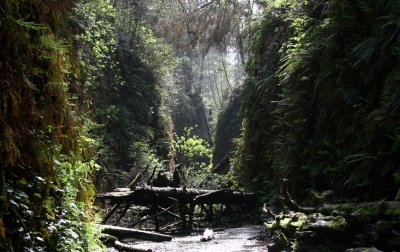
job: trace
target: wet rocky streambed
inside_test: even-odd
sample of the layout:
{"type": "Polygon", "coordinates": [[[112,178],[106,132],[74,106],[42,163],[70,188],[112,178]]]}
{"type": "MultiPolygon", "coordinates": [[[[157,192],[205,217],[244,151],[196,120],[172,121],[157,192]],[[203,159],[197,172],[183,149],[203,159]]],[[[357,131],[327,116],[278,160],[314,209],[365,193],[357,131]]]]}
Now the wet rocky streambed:
{"type": "MultiPolygon", "coordinates": [[[[136,244],[142,248],[146,249],[150,249],[154,251],[183,251],[187,252],[202,251],[215,251],[221,252],[228,251],[237,252],[241,251],[245,252],[268,251],[266,249],[268,242],[254,239],[266,228],[260,225],[249,225],[237,228],[230,228],[214,232],[214,239],[207,242],[201,242],[202,233],[195,233],[183,236],[174,236],[173,241],[165,242],[135,241],[124,241],[125,243],[136,244]]],[[[113,252],[117,252],[117,250],[113,248],[109,248],[108,251],[113,252]]]]}

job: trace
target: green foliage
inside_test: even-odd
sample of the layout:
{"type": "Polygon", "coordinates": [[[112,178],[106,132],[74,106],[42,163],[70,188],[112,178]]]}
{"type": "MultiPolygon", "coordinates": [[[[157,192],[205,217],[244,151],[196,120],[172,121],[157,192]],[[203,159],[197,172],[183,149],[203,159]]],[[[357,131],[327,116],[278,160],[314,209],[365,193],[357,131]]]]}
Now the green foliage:
{"type": "Polygon", "coordinates": [[[138,24],[140,30],[138,31],[139,37],[138,39],[141,43],[137,45],[138,54],[145,64],[152,67],[161,78],[164,74],[168,74],[174,71],[183,61],[183,59],[178,57],[174,56],[174,52],[172,46],[163,41],[161,38],[157,38],[152,30],[143,22],[138,24]]]}
{"type": "Polygon", "coordinates": [[[177,158],[178,162],[184,166],[184,175],[183,173],[184,184],[190,187],[194,187],[199,186],[203,178],[209,174],[212,168],[212,152],[210,147],[208,143],[203,139],[196,135],[192,133],[193,128],[184,128],[184,134],[181,136],[176,135],[175,138],[174,147],[177,153],[177,158]]]}
{"type": "Polygon", "coordinates": [[[76,59],[73,53],[71,37],[75,33],[69,22],[72,1],[58,1],[47,3],[36,1],[7,1],[0,3],[1,12],[7,17],[0,23],[0,83],[2,87],[0,91],[0,165],[3,169],[1,175],[1,237],[0,246],[2,251],[91,251],[100,249],[99,241],[96,236],[97,232],[90,223],[96,218],[91,207],[95,191],[91,181],[91,175],[96,167],[91,150],[92,139],[88,138],[78,116],[82,107],[69,98],[84,96],[77,89],[74,81],[79,71],[74,67],[76,59]]]}
{"type": "Polygon", "coordinates": [[[370,1],[295,1],[282,5],[280,1],[268,1],[264,19],[254,28],[251,49],[252,53],[247,68],[249,75],[244,92],[245,102],[243,109],[245,114],[241,139],[238,146],[236,164],[243,180],[266,193],[278,188],[279,178],[284,177],[290,178],[293,194],[303,197],[310,189],[319,190],[334,188],[336,195],[366,199],[393,198],[398,189],[393,179],[398,166],[397,133],[399,118],[395,111],[399,110],[398,69],[399,59],[396,49],[398,45],[395,38],[399,25],[399,3],[390,0],[370,1]]]}
{"type": "Polygon", "coordinates": [[[42,2],[38,1],[17,1],[5,0],[0,5],[0,26],[0,83],[0,164],[5,170],[1,175],[1,200],[0,233],[1,238],[0,245],[2,250],[67,251],[93,251],[102,249],[98,241],[98,232],[92,224],[97,219],[93,205],[95,189],[90,179],[96,170],[100,189],[106,190],[116,186],[126,186],[128,175],[116,184],[104,185],[102,174],[119,174],[136,173],[146,166],[154,167],[165,166],[171,156],[171,140],[169,112],[165,108],[163,90],[160,83],[171,81],[174,70],[182,60],[173,56],[171,47],[159,39],[135,10],[135,5],[122,7],[121,1],[95,0],[42,2]],[[124,20],[135,20],[128,25],[124,20]]]}
{"type": "Polygon", "coordinates": [[[78,76],[80,83],[79,89],[84,89],[86,93],[84,103],[86,110],[83,118],[88,135],[93,139],[93,145],[96,155],[96,161],[101,167],[96,177],[98,187],[102,190],[111,190],[116,187],[126,186],[131,178],[125,173],[136,174],[149,165],[164,165],[166,159],[170,158],[171,154],[170,136],[168,132],[169,124],[169,113],[164,107],[163,89],[160,85],[163,81],[163,76],[169,76],[178,62],[176,58],[172,57],[171,48],[159,40],[135,10],[136,6],[123,4],[118,0],[114,4],[106,0],[89,0],[78,3],[74,11],[74,23],[78,29],[78,33],[74,38],[76,44],[78,61],[76,66],[81,70],[78,76]]]}
{"type": "Polygon", "coordinates": [[[186,157],[188,158],[189,162],[193,162],[196,156],[197,157],[204,157],[210,159],[211,159],[211,152],[209,144],[203,139],[200,138],[196,135],[192,135],[193,128],[185,128],[185,134],[182,136],[177,136],[175,145],[176,144],[175,148],[186,157]]]}
{"type": "Polygon", "coordinates": [[[85,1],[79,2],[74,9],[73,20],[79,29],[79,33],[75,37],[75,39],[80,42],[78,54],[81,73],[86,88],[93,88],[101,83],[99,79],[103,76],[105,68],[112,69],[116,63],[112,56],[116,50],[117,36],[113,22],[115,18],[116,12],[108,0],[89,0],[85,1]]]}

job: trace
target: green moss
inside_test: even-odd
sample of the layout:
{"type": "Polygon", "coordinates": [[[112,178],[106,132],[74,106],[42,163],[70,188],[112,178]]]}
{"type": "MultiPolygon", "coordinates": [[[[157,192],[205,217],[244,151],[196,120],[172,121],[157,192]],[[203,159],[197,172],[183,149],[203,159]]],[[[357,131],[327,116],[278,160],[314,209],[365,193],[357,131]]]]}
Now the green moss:
{"type": "Polygon", "coordinates": [[[398,139],[399,115],[393,116],[390,109],[400,109],[398,85],[399,81],[398,68],[399,62],[397,42],[393,38],[399,24],[399,4],[396,0],[360,2],[345,0],[341,1],[319,1],[317,6],[314,1],[291,2],[278,8],[263,6],[265,16],[253,27],[247,71],[248,75],[243,92],[243,108],[244,114],[241,140],[237,150],[239,175],[243,182],[269,196],[270,191],[265,184],[267,180],[279,189],[279,178],[286,177],[290,179],[292,198],[304,198],[304,192],[312,190],[333,190],[335,195],[359,202],[393,198],[399,188],[394,179],[399,164],[398,139]]]}
{"type": "MultiPolygon", "coordinates": [[[[9,251],[33,250],[38,251],[84,251],[90,250],[84,239],[94,239],[91,243],[96,243],[96,239],[86,230],[82,229],[82,221],[93,221],[93,216],[85,204],[76,197],[79,190],[88,192],[90,175],[92,168],[82,169],[81,160],[90,160],[94,158],[83,144],[85,136],[78,114],[81,108],[79,104],[73,104],[70,99],[74,79],[79,74],[72,68],[74,56],[71,52],[72,42],[69,38],[75,32],[69,21],[73,1],[57,1],[49,3],[41,1],[11,1],[7,0],[0,3],[0,8],[7,18],[2,21],[0,28],[0,53],[1,63],[0,72],[1,96],[0,113],[0,157],[0,165],[5,171],[5,191],[0,203],[0,208],[7,209],[9,213],[2,223],[2,227],[7,230],[0,250],[9,251]],[[79,189],[78,185],[82,181],[86,181],[79,189]],[[64,231],[71,233],[62,237],[64,231]],[[68,167],[61,164],[68,163],[68,167]]],[[[93,198],[93,193],[86,193],[86,198],[93,198]]],[[[76,96],[82,96],[77,91],[76,96]]]]}
{"type": "Polygon", "coordinates": [[[267,229],[274,230],[281,230],[285,232],[285,233],[289,233],[294,234],[295,231],[305,229],[307,226],[309,217],[306,214],[297,212],[292,216],[286,215],[284,214],[280,214],[276,216],[274,221],[265,223],[264,224],[267,229]]]}
{"type": "Polygon", "coordinates": [[[340,216],[336,216],[326,221],[330,222],[328,228],[333,230],[338,231],[344,232],[348,226],[346,221],[344,217],[340,216]]]}
{"type": "Polygon", "coordinates": [[[298,229],[302,229],[306,226],[308,218],[308,216],[306,214],[302,213],[296,213],[292,218],[290,225],[294,227],[298,230],[298,229]]]}
{"type": "Polygon", "coordinates": [[[399,218],[400,214],[400,207],[399,207],[396,205],[388,205],[384,208],[385,214],[386,216],[387,214],[387,216],[395,218],[399,218]]]}

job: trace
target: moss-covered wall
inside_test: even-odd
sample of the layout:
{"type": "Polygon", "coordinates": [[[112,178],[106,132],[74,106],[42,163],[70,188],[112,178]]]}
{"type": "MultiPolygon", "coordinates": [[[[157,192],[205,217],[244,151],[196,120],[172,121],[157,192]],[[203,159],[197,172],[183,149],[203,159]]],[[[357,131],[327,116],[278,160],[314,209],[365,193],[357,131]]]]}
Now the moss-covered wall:
{"type": "Polygon", "coordinates": [[[93,168],[92,156],[90,150],[90,139],[85,137],[79,115],[81,107],[74,103],[72,96],[78,97],[81,93],[70,91],[74,86],[78,86],[73,77],[79,74],[76,67],[76,59],[73,53],[72,38],[74,30],[69,24],[71,11],[74,5],[73,1],[14,1],[5,0],[0,3],[0,162],[1,169],[0,208],[0,251],[21,251],[30,249],[35,251],[88,250],[94,240],[91,234],[90,225],[85,222],[92,220],[91,208],[94,189],[90,182],[89,175],[93,168]]]}
{"type": "Polygon", "coordinates": [[[223,160],[226,155],[231,155],[231,153],[235,148],[234,144],[234,140],[240,136],[240,131],[242,120],[242,116],[240,111],[242,96],[241,97],[242,90],[238,89],[239,90],[235,90],[235,95],[231,99],[224,110],[220,114],[218,118],[214,140],[213,159],[213,165],[214,167],[223,160]]]}
{"type": "MultiPolygon", "coordinates": [[[[141,29],[140,38],[127,37],[123,28],[131,32],[131,27],[126,28],[117,15],[121,3],[113,5],[107,0],[69,1],[60,0],[48,1],[31,0],[23,1],[5,0],[0,3],[0,182],[0,251],[94,251],[99,248],[93,223],[95,216],[93,205],[95,189],[91,182],[96,169],[97,190],[110,190],[116,187],[127,186],[132,176],[148,165],[154,166],[167,165],[171,155],[171,140],[169,115],[163,104],[163,91],[160,85],[161,73],[160,66],[151,65],[147,58],[157,59],[157,51],[148,49],[156,39],[143,22],[136,26],[141,29]],[[135,46],[126,42],[126,38],[141,42],[135,46]]],[[[132,12],[122,10],[120,14],[132,12]]]]}
{"type": "Polygon", "coordinates": [[[289,3],[274,3],[264,6],[266,16],[253,31],[252,55],[247,66],[248,77],[245,90],[246,100],[242,142],[238,146],[242,179],[267,194],[277,189],[280,177],[290,178],[293,194],[304,199],[310,190],[334,189],[336,195],[361,200],[382,199],[393,199],[398,189],[399,158],[399,105],[399,48],[398,31],[400,6],[396,0],[366,1],[329,0],[325,1],[293,1],[289,3]]]}

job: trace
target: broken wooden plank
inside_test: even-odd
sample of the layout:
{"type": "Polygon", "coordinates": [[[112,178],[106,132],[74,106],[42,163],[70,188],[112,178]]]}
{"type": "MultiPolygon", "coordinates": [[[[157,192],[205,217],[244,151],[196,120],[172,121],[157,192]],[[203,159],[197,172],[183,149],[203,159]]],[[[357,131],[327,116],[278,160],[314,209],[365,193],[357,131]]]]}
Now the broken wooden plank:
{"type": "Polygon", "coordinates": [[[132,238],[146,240],[159,242],[166,241],[170,241],[172,240],[172,236],[167,235],[163,234],[135,229],[120,227],[108,225],[96,225],[100,228],[101,228],[103,233],[113,236],[117,237],[119,239],[132,238]]]}

